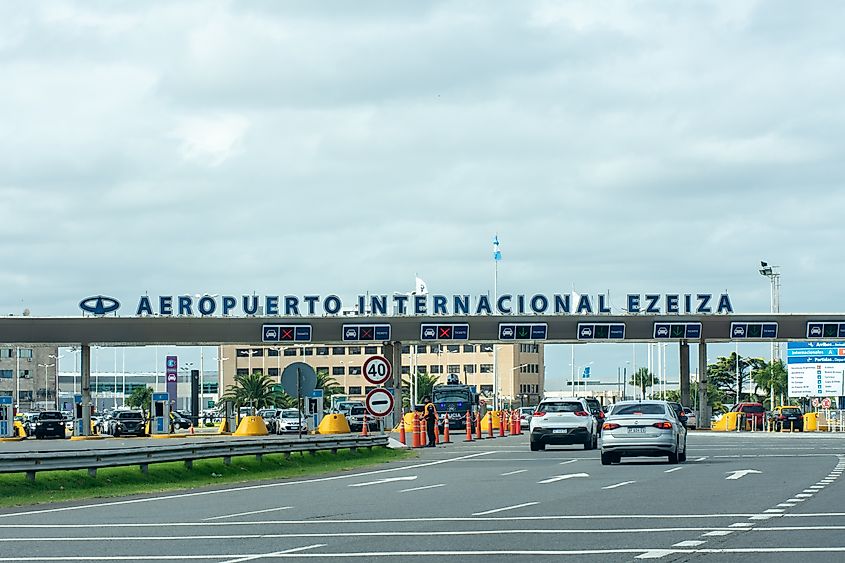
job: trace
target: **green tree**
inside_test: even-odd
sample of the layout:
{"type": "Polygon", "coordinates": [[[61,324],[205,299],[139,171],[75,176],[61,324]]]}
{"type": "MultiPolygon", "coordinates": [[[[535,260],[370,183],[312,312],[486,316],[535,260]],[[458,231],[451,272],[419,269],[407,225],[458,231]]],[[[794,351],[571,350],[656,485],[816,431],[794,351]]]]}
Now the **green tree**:
{"type": "Polygon", "coordinates": [[[132,408],[141,409],[145,416],[145,418],[151,407],[152,396],[153,394],[153,389],[147,385],[143,387],[135,387],[132,391],[130,395],[126,400],[126,405],[132,408]]]}
{"type": "Polygon", "coordinates": [[[770,409],[776,406],[775,401],[776,397],[787,392],[788,378],[788,373],[783,361],[778,359],[773,362],[765,362],[751,373],[751,377],[757,388],[761,390],[768,396],[773,388],[774,392],[774,396],[769,396],[770,409]]]}
{"type": "Polygon", "coordinates": [[[714,397],[710,397],[708,391],[708,402],[712,405],[714,401],[726,402],[731,401],[735,403],[742,401],[742,397],[737,397],[737,385],[741,382],[743,392],[748,393],[752,391],[756,394],[757,388],[750,390],[751,374],[760,370],[765,366],[766,362],[759,358],[743,357],[731,352],[730,357],[721,357],[713,364],[708,365],[708,382],[714,387],[717,392],[714,397]]]}
{"type": "Polygon", "coordinates": [[[236,375],[234,384],[228,386],[221,397],[221,401],[230,401],[234,403],[236,409],[245,406],[251,406],[256,409],[271,407],[284,407],[295,406],[296,399],[283,392],[274,391],[275,381],[267,374],[253,373],[236,375]]]}
{"type": "MultiPolygon", "coordinates": [[[[437,384],[439,379],[439,374],[418,373],[416,380],[416,397],[413,403],[418,404],[424,396],[433,394],[432,393],[433,386],[437,384]]],[[[403,390],[403,405],[407,405],[410,409],[410,380],[403,380],[402,384],[403,390]]]]}
{"type": "Polygon", "coordinates": [[[331,397],[335,394],[342,394],[344,390],[342,386],[327,372],[317,372],[317,379],[315,388],[323,390],[324,400],[324,408],[327,408],[331,406],[331,397]]]}
{"type": "Polygon", "coordinates": [[[652,373],[645,367],[641,367],[636,372],[632,373],[627,385],[635,386],[640,389],[641,392],[640,397],[646,397],[646,388],[647,388],[660,383],[659,378],[652,373]]]}

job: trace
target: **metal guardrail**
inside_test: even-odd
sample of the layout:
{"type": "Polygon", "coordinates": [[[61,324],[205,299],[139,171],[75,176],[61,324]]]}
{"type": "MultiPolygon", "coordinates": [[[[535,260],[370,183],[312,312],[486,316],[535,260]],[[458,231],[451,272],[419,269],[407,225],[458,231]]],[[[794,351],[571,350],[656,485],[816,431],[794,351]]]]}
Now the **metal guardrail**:
{"type": "Polygon", "coordinates": [[[145,474],[149,464],[184,460],[186,467],[191,468],[194,460],[214,458],[221,458],[228,466],[233,456],[255,455],[259,458],[267,454],[328,451],[335,453],[340,449],[369,448],[388,445],[388,435],[359,436],[345,435],[311,436],[299,439],[275,439],[271,437],[253,438],[196,438],[194,443],[143,445],[134,447],[106,448],[80,450],[4,453],[0,458],[0,473],[10,473],[25,472],[28,480],[33,481],[37,472],[46,471],[87,469],[90,476],[96,476],[97,469],[138,465],[145,474]]]}

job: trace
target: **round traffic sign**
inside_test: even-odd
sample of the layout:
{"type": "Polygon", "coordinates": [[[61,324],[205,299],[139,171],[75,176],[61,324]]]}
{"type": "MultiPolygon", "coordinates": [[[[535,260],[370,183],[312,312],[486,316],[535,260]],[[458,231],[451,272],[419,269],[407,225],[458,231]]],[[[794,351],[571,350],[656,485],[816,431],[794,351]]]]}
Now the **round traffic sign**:
{"type": "Polygon", "coordinates": [[[814,398],[812,401],[812,405],[814,408],[819,406],[819,400],[818,398],[814,398]]]}
{"type": "Polygon", "coordinates": [[[392,368],[388,359],[383,356],[371,356],[363,363],[363,375],[366,381],[374,385],[381,385],[390,380],[392,373],[392,368]]]}
{"type": "Polygon", "coordinates": [[[831,402],[830,398],[825,397],[822,401],[822,407],[826,409],[830,408],[831,404],[831,402]]]}
{"type": "Polygon", "coordinates": [[[378,388],[371,391],[367,394],[365,403],[367,409],[370,414],[376,417],[382,417],[391,413],[394,406],[394,399],[393,394],[386,389],[382,388],[378,388]]]}

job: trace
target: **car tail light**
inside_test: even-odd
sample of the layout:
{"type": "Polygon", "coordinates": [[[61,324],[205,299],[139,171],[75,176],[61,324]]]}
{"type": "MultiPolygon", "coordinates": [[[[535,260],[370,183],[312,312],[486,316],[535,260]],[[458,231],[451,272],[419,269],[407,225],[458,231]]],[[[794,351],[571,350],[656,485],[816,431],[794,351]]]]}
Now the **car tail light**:
{"type": "Polygon", "coordinates": [[[537,411],[533,413],[534,418],[535,417],[541,417],[545,415],[546,413],[543,411],[537,411]]]}
{"type": "Polygon", "coordinates": [[[604,419],[605,417],[605,416],[604,412],[600,411],[598,413],[598,418],[600,419],[604,419]]]}
{"type": "Polygon", "coordinates": [[[612,430],[620,428],[619,424],[607,422],[603,424],[602,429],[605,430],[612,430]]]}
{"type": "Polygon", "coordinates": [[[658,422],[656,423],[651,426],[661,429],[671,429],[673,425],[669,422],[658,422]]]}
{"type": "Polygon", "coordinates": [[[589,413],[585,411],[577,411],[573,413],[577,416],[589,416],[589,413]]]}

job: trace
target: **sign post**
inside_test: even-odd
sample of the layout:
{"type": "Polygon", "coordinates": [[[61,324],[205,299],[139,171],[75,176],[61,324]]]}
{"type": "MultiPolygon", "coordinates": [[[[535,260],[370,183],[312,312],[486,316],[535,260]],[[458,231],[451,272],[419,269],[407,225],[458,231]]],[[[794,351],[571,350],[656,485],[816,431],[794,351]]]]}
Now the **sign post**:
{"type": "Polygon", "coordinates": [[[177,399],[178,362],[177,356],[166,356],[166,392],[172,405],[175,407],[177,399]]]}

